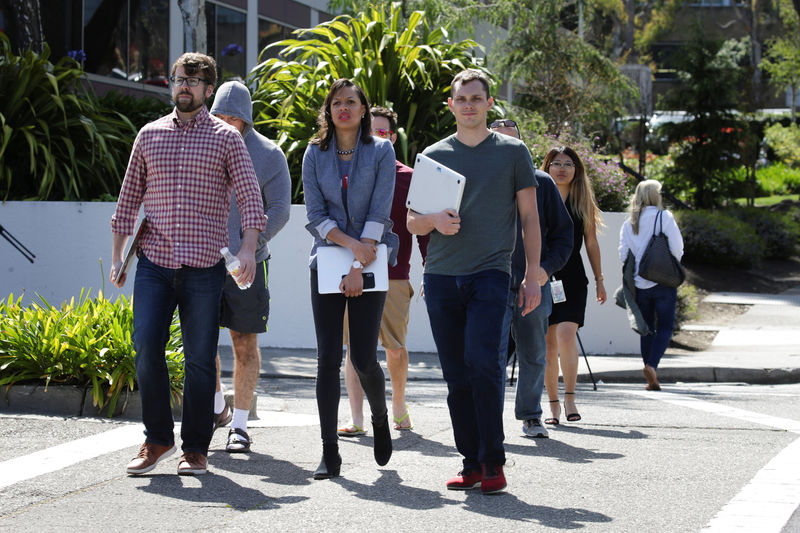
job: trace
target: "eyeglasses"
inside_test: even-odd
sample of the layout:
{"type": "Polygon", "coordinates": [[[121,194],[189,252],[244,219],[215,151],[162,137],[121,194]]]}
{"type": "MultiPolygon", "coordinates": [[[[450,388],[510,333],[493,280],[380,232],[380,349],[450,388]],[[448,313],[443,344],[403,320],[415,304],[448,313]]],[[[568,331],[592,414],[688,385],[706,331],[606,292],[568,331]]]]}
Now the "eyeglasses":
{"type": "Polygon", "coordinates": [[[373,129],[372,132],[373,135],[383,138],[390,138],[394,133],[393,131],[389,129],[379,128],[377,129],[373,129]]]}
{"type": "Polygon", "coordinates": [[[571,168],[575,167],[574,163],[570,161],[564,162],[562,162],[554,161],[550,163],[551,168],[552,167],[571,168]]]}
{"type": "Polygon", "coordinates": [[[198,86],[201,82],[208,83],[208,81],[202,78],[196,77],[178,77],[172,76],[169,81],[174,85],[178,87],[182,86],[185,82],[189,87],[194,87],[198,86]]]}
{"type": "Polygon", "coordinates": [[[514,120],[506,119],[498,120],[493,121],[490,125],[490,129],[493,129],[501,127],[514,127],[518,128],[517,124],[514,120]]]}

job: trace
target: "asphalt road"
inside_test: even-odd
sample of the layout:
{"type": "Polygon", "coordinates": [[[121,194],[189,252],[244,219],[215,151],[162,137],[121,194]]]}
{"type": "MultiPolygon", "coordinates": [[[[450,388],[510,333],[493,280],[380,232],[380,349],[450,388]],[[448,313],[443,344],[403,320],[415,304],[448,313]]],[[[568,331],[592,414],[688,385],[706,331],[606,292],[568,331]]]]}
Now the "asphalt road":
{"type": "MultiPolygon", "coordinates": [[[[225,430],[217,431],[209,457],[210,473],[196,478],[176,476],[177,454],[161,463],[148,477],[128,477],[123,469],[142,441],[141,426],[130,421],[0,414],[0,531],[300,531],[450,531],[457,530],[637,532],[747,531],[784,532],[800,530],[800,420],[799,385],[678,384],[661,393],[646,393],[639,384],[600,385],[598,392],[580,383],[577,402],[584,420],[550,430],[551,439],[527,439],[520,435],[520,424],[513,419],[513,389],[506,397],[507,493],[486,497],[478,491],[456,492],[445,490],[444,481],[460,469],[445,401],[446,389],[442,381],[411,381],[407,390],[414,432],[393,432],[395,452],[390,463],[381,469],[372,461],[371,436],[341,440],[342,476],[329,482],[310,479],[321,455],[313,379],[271,379],[262,381],[258,420],[250,421],[254,452],[243,456],[224,453],[225,430]]],[[[346,423],[349,414],[344,394],[339,419],[346,423]]]]}

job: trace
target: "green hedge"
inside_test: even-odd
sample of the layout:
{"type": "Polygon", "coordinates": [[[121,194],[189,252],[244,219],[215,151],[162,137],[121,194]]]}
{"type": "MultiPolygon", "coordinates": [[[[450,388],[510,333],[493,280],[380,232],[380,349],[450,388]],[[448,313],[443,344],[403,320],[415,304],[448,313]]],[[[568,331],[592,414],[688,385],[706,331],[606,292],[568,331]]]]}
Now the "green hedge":
{"type": "Polygon", "coordinates": [[[756,264],[763,258],[766,248],[765,243],[748,224],[720,211],[700,210],[696,211],[679,211],[675,213],[684,241],[684,260],[719,265],[748,267],[756,264]]]}
{"type": "MultiPolygon", "coordinates": [[[[21,306],[21,297],[15,299],[13,294],[0,303],[0,386],[10,386],[17,383],[69,384],[90,389],[94,406],[102,409],[107,407],[106,413],[111,416],[121,393],[126,389],[134,390],[136,376],[132,343],[133,317],[131,303],[123,296],[112,302],[99,293],[97,297],[89,298],[89,291],[83,291],[76,302],[74,297],[57,308],[42,298],[28,306],[21,306]]],[[[166,350],[173,404],[180,401],[183,387],[183,351],[177,314],[173,318],[166,350]]]]}

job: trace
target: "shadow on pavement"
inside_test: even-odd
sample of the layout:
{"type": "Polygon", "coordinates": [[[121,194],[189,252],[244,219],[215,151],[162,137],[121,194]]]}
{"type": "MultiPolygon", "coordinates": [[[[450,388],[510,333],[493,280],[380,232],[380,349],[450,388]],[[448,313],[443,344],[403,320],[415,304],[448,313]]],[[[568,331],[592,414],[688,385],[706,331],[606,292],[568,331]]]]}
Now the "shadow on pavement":
{"type": "MultiPolygon", "coordinates": [[[[592,523],[607,523],[612,521],[612,517],[585,509],[571,508],[556,508],[529,504],[520,500],[510,492],[493,495],[483,495],[477,490],[468,491],[465,503],[466,510],[480,514],[510,521],[539,524],[545,527],[557,529],[578,529],[583,528],[592,523]]],[[[510,530],[515,526],[508,526],[510,530]]]]}
{"type": "Polygon", "coordinates": [[[380,502],[415,510],[426,510],[440,508],[448,504],[456,504],[461,502],[443,497],[441,491],[435,491],[402,485],[402,479],[395,470],[382,470],[378,479],[371,485],[358,483],[343,477],[335,478],[331,481],[346,489],[359,499],[380,502]]]}

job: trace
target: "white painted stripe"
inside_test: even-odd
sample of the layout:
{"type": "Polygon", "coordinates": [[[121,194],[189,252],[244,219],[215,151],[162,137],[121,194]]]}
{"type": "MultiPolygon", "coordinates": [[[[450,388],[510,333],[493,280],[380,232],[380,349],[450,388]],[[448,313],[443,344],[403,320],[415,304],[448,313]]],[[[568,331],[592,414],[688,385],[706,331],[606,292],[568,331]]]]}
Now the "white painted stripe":
{"type": "MultiPolygon", "coordinates": [[[[769,461],[739,493],[727,504],[723,507],[702,531],[706,533],[723,533],[739,531],[758,531],[762,533],[780,533],[800,504],[800,438],[795,440],[769,461]]],[[[785,430],[800,435],[800,422],[725,406],[689,397],[677,396],[673,393],[658,393],[638,391],[624,391],[632,394],[735,419],[785,430]]]]}
{"type": "Polygon", "coordinates": [[[22,481],[59,470],[92,458],[144,442],[143,426],[139,424],[127,425],[105,432],[58,445],[23,456],[8,460],[0,463],[0,489],[22,481]]]}

